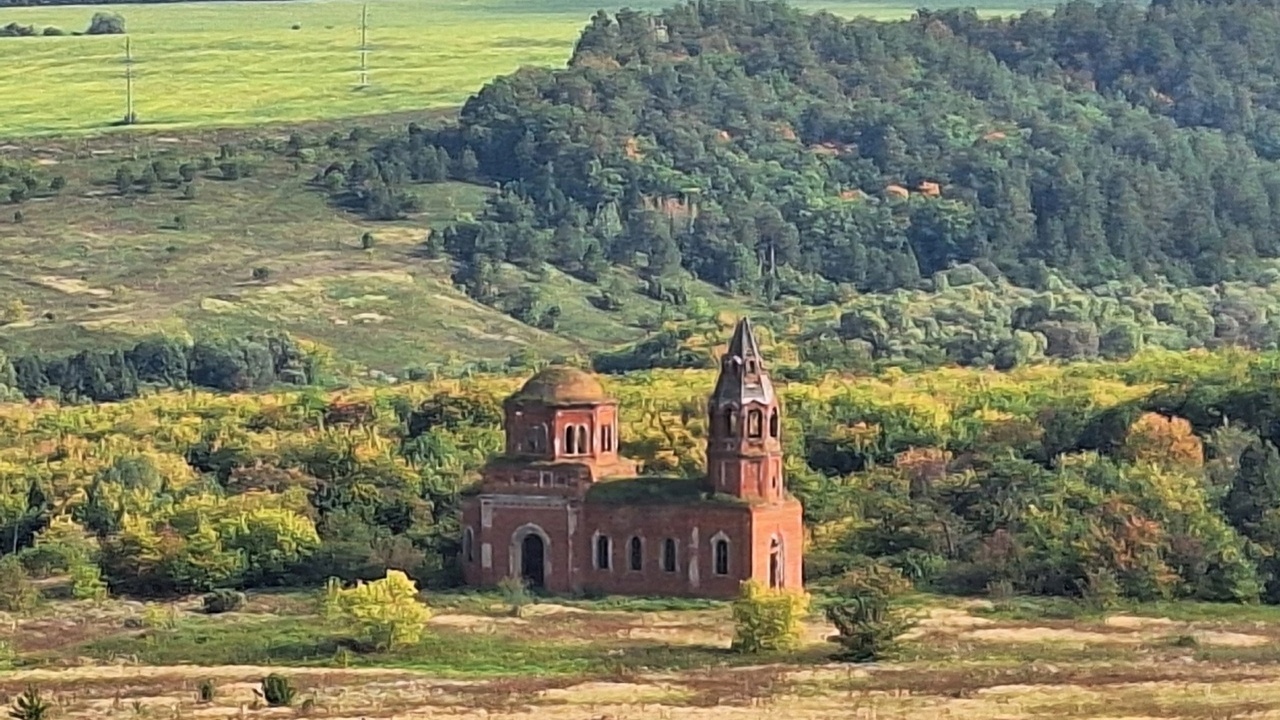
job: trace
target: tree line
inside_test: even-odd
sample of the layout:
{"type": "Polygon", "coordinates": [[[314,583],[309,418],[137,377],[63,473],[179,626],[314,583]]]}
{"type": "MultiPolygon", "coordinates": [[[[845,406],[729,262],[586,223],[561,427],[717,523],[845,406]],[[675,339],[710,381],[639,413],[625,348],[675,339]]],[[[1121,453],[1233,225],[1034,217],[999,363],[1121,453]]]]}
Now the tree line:
{"type": "MultiPolygon", "coordinates": [[[[1274,385],[1278,357],[1226,350],[1194,356],[1148,351],[1127,362],[1034,368],[1004,373],[956,369],[779,383],[785,400],[787,486],[801,499],[813,538],[805,570],[806,582],[920,587],[967,594],[1048,594],[1111,602],[1123,597],[1280,602],[1280,538],[1271,521],[1280,509],[1280,398],[1274,385]]],[[[518,384],[511,378],[476,375],[463,386],[453,381],[329,393],[317,390],[222,397],[198,393],[153,394],[114,405],[11,405],[0,409],[0,554],[17,554],[28,573],[98,572],[114,592],[147,596],[276,585],[377,578],[396,568],[433,587],[457,583],[458,502],[484,461],[502,447],[501,398],[518,384]]],[[[622,449],[655,477],[695,477],[704,471],[705,395],[714,369],[617,375],[607,381],[621,403],[622,449]]]]}
{"type": "Polygon", "coordinates": [[[0,353],[0,397],[60,400],[70,402],[117,402],[136,396],[142,387],[181,388],[194,386],[226,391],[262,390],[276,384],[308,384],[313,377],[311,361],[296,342],[285,333],[262,333],[243,338],[197,340],[193,343],[166,337],[146,339],[127,349],[93,349],[55,357],[33,354],[6,356],[0,353]]]}

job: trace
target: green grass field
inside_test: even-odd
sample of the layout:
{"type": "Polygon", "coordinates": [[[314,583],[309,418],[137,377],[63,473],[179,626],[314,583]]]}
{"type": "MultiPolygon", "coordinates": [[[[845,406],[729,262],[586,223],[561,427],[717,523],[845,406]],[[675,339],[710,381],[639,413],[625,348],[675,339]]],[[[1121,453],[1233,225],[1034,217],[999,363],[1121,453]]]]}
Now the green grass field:
{"type": "MultiPolygon", "coordinates": [[[[374,0],[369,3],[371,88],[358,89],[361,0],[296,0],[289,2],[226,2],[111,6],[126,18],[135,60],[135,110],[141,123],[154,128],[233,126],[335,118],[460,104],[488,80],[524,65],[558,65],[565,61],[579,32],[596,8],[615,6],[595,0],[374,0]]],[[[0,117],[0,138],[39,134],[86,134],[104,131],[125,114],[124,39],[118,36],[82,37],[0,38],[5,61],[0,67],[0,93],[7,109],[0,117]]],[[[86,29],[95,6],[0,9],[0,26],[10,22],[75,31],[86,29]]],[[[881,18],[906,17],[917,3],[802,0],[800,7],[881,18]]],[[[982,0],[984,12],[1009,12],[1038,3],[1013,0],[982,0]]],[[[627,4],[639,8],[662,7],[667,0],[641,0],[627,4]]],[[[948,0],[934,6],[972,4],[948,0]]]]}

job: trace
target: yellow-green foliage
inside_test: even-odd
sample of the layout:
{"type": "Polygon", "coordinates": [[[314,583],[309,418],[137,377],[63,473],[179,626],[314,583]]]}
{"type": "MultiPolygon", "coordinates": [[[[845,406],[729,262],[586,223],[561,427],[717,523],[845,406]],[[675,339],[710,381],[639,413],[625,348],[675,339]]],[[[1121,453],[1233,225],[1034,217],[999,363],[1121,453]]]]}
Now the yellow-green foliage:
{"type": "Polygon", "coordinates": [[[737,651],[747,653],[793,649],[799,645],[803,636],[803,621],[811,600],[807,593],[767,588],[756,580],[743,582],[739,597],[733,602],[732,611],[735,628],[733,647],[737,651]]]}
{"type": "Polygon", "coordinates": [[[77,599],[98,601],[106,599],[108,595],[108,588],[102,579],[100,567],[92,562],[80,561],[71,566],[70,571],[72,595],[77,599]]]}
{"type": "Polygon", "coordinates": [[[389,570],[383,579],[370,582],[362,582],[350,589],[342,589],[336,579],[331,579],[326,589],[323,612],[327,620],[346,630],[356,629],[363,639],[379,649],[386,650],[418,643],[431,613],[427,606],[418,600],[416,584],[401,571],[389,570]]]}

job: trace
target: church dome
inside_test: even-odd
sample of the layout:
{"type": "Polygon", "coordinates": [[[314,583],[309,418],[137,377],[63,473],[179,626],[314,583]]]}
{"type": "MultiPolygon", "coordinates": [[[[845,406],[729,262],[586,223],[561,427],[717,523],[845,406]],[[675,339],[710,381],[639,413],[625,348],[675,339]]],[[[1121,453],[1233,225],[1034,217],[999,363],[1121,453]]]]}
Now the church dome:
{"type": "Polygon", "coordinates": [[[563,366],[553,366],[544,369],[533,376],[510,399],[514,401],[540,403],[550,405],[583,404],[601,403],[610,401],[599,381],[591,374],[575,368],[563,366]]]}

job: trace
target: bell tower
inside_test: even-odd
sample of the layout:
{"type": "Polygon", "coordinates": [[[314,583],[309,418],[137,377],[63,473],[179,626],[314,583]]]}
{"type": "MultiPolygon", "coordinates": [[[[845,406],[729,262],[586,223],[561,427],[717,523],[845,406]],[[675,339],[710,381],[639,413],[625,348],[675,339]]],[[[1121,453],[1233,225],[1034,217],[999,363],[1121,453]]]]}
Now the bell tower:
{"type": "Polygon", "coordinates": [[[709,490],[755,501],[776,502],[785,498],[782,458],[780,404],[766,369],[749,320],[744,318],[736,325],[726,353],[721,358],[719,377],[708,403],[709,427],[707,453],[709,490]]]}

